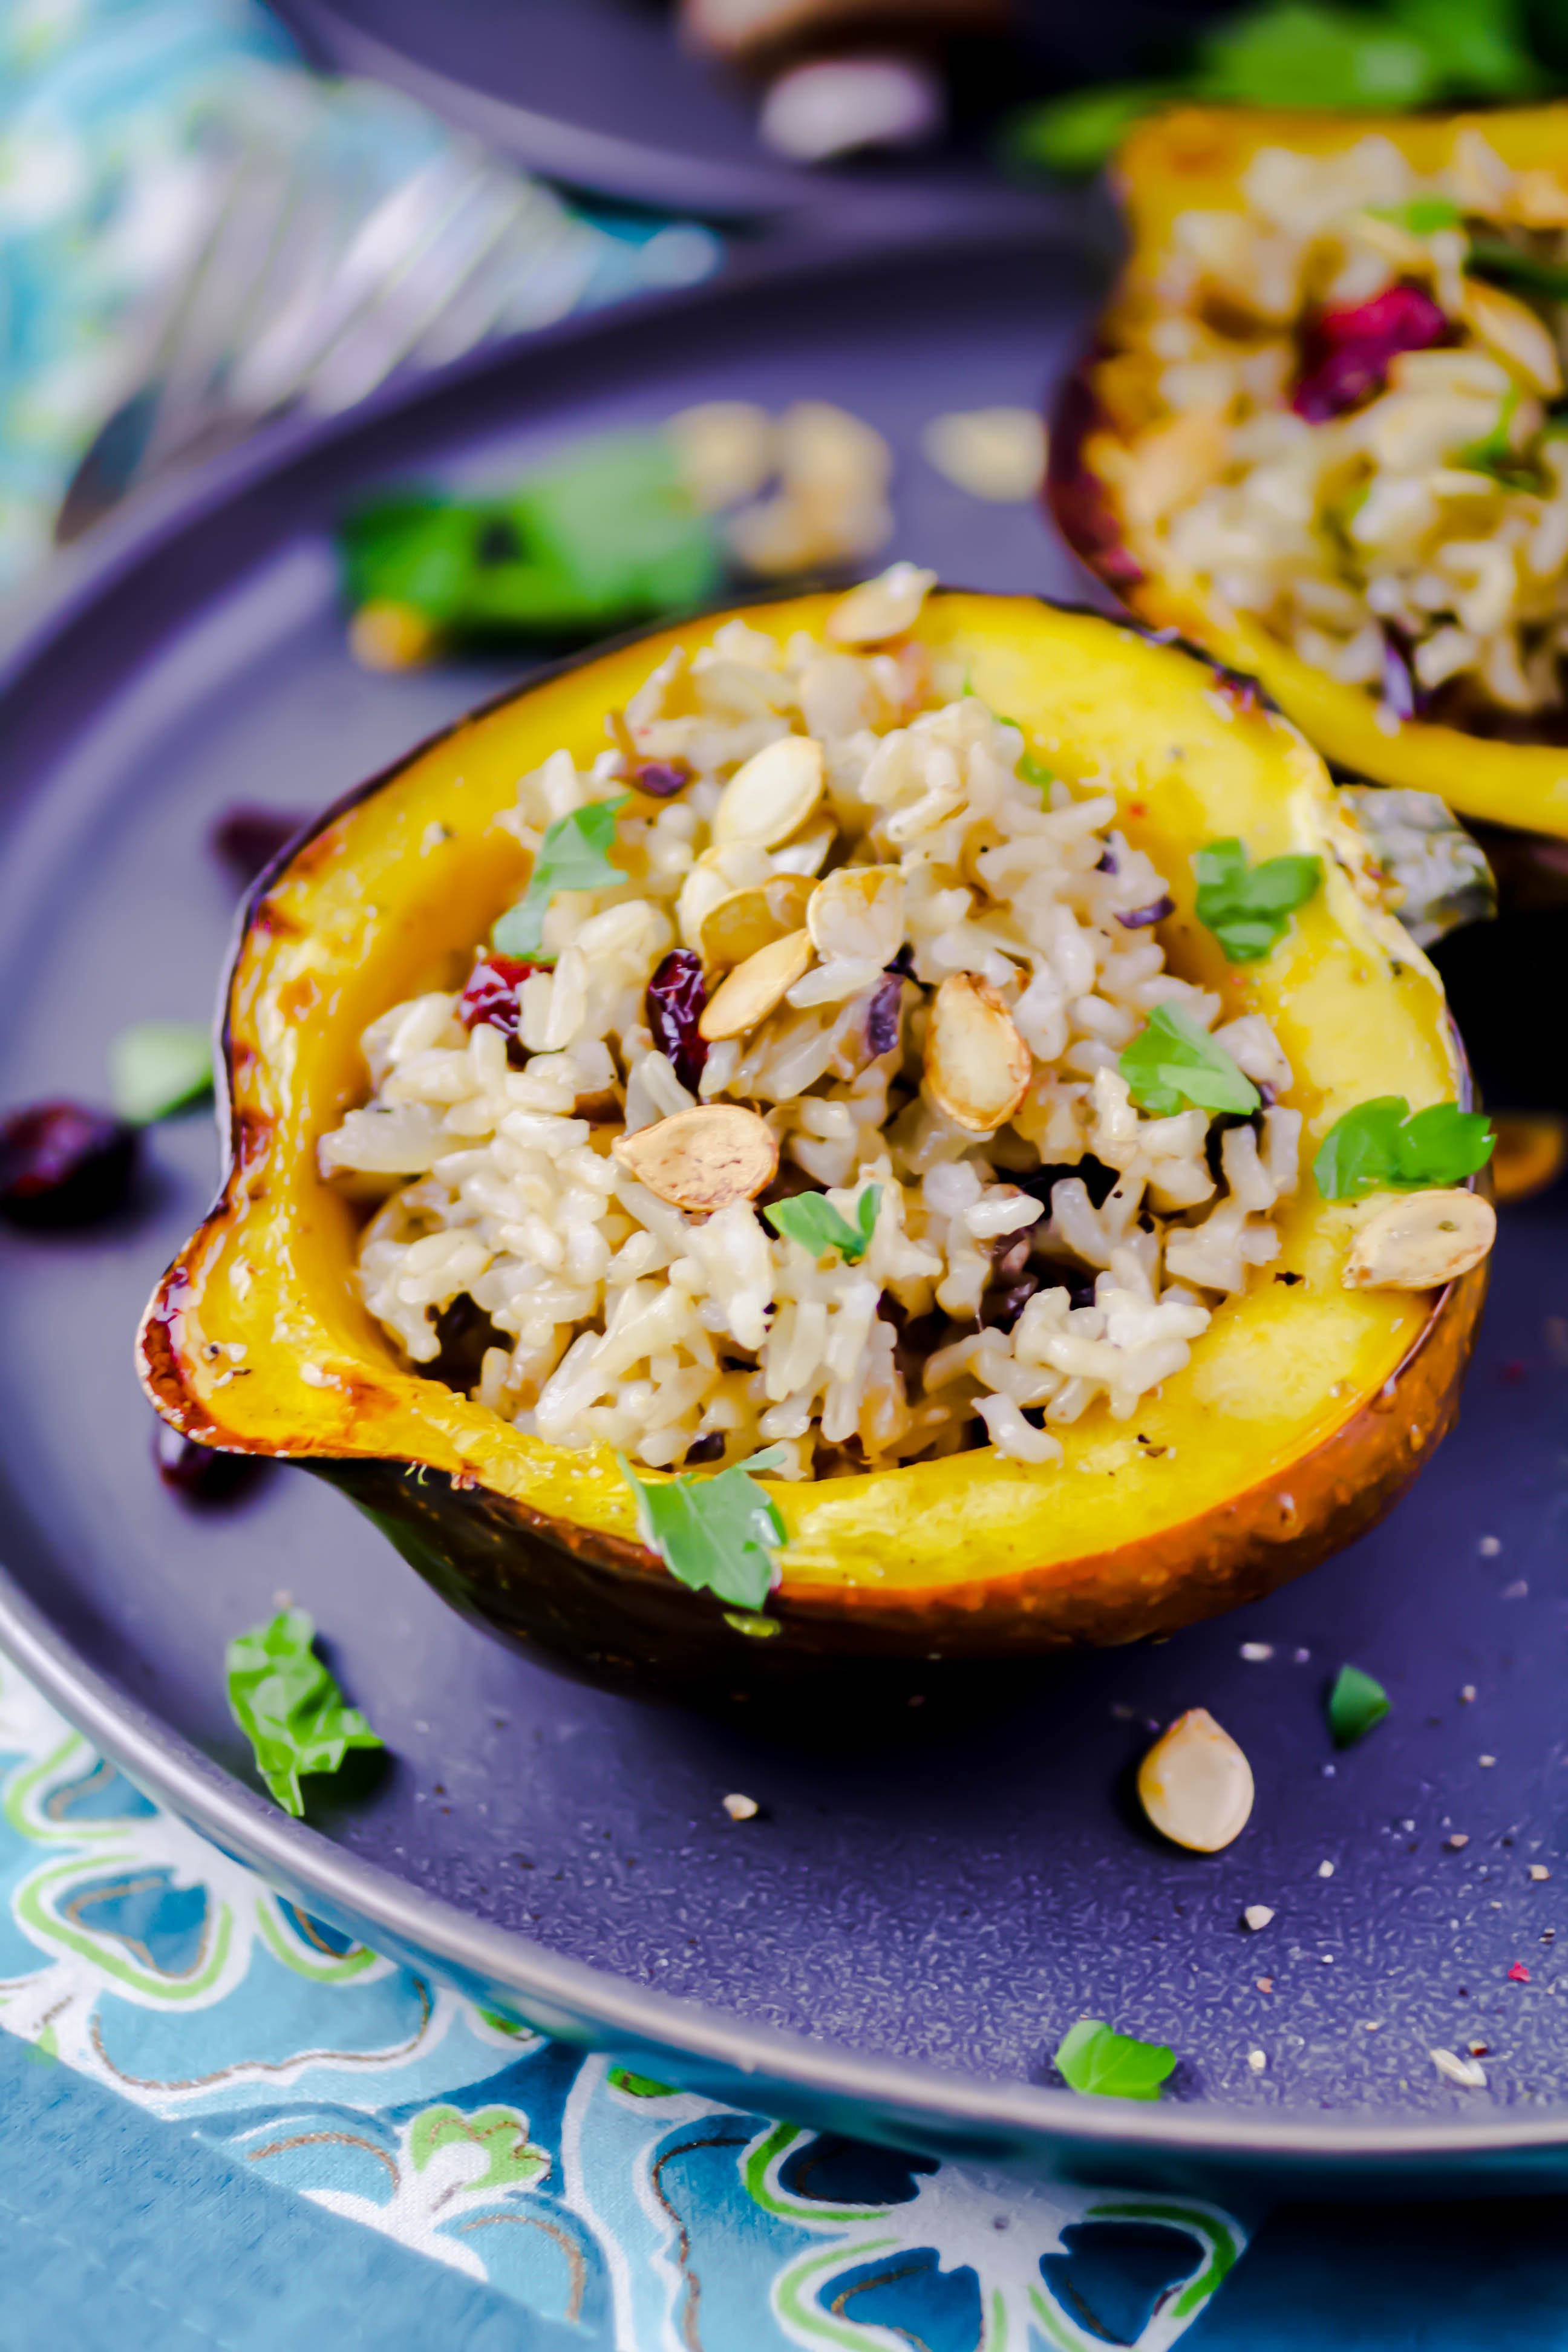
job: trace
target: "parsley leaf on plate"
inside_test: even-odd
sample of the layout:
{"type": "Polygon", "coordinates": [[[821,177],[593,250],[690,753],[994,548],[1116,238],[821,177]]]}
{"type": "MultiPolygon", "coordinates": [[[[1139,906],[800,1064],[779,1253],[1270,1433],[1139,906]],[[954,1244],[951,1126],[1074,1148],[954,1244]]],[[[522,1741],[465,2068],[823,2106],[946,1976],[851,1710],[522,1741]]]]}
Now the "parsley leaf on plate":
{"type": "Polygon", "coordinates": [[[1079,2021],[1070,2028],[1055,2053],[1055,2064],[1071,2088],[1085,2094],[1145,2100],[1157,2099],[1161,2085],[1175,2068],[1176,2058],[1168,2046],[1150,2044],[1113,2031],[1100,2021],[1079,2021]]]}
{"type": "Polygon", "coordinates": [[[347,1705],[331,1674],[314,1651],[315,1623],[305,1610],[281,1611],[268,1625],[239,1634],[228,1643],[225,1661],[230,1710],[253,1746],[258,1769],[279,1804],[297,1818],[304,1811],[299,1775],[336,1771],[350,1749],[382,1748],[384,1743],[360,1711],[347,1705]]]}
{"type": "Polygon", "coordinates": [[[584,806],[554,822],[546,829],[524,897],[499,919],[492,933],[492,945],[500,953],[524,958],[535,955],[542,943],[544,917],[552,897],[559,891],[598,889],[625,882],[626,875],[605,855],[615,839],[616,818],[630,795],[623,793],[584,806]]]}
{"type": "Polygon", "coordinates": [[[1440,1103],[1413,1115],[1404,1097],[1374,1097],[1343,1114],[1327,1134],[1314,1161],[1314,1176],[1321,1196],[1327,1200],[1357,1199],[1378,1190],[1442,1188],[1458,1185],[1486,1164],[1496,1141],[1485,1113],[1464,1112],[1452,1103],[1440,1103]]]}
{"type": "Polygon", "coordinates": [[[695,1591],[709,1590],[737,1612],[760,1612],[773,1587],[777,1552],[786,1541],[786,1530],[777,1507],[748,1474],[776,1466],[779,1456],[769,1449],[742,1464],[708,1476],[684,1475],[655,1484],[644,1482],[623,1457],[616,1457],[636,1500],[639,1530],[645,1542],[662,1557],[674,1577],[695,1591]]]}
{"type": "Polygon", "coordinates": [[[132,1025],[117,1034],[110,1048],[110,1098],[120,1118],[138,1125],[153,1123],[196,1101],[213,1084],[211,1035],[206,1026],[174,1022],[143,1022],[132,1025]]]}
{"type": "Polygon", "coordinates": [[[1247,1115],[1259,1108],[1261,1097],[1227,1053],[1179,1005],[1167,1003],[1155,1008],[1145,1026],[1121,1054],[1118,1066],[1139,1107],[1152,1117],[1169,1117],[1191,1106],[1212,1111],[1247,1115]]]}
{"type": "Polygon", "coordinates": [[[800,1244],[813,1258],[819,1258],[831,1249],[837,1249],[847,1265],[858,1264],[864,1256],[872,1240],[882,1189],[875,1183],[861,1192],[856,1203],[856,1221],[853,1225],[822,1194],[805,1192],[763,1208],[763,1215],[779,1235],[800,1244]]]}
{"type": "Polygon", "coordinates": [[[1354,1744],[1391,1712],[1391,1703],[1384,1689],[1374,1678],[1353,1665],[1342,1666],[1327,1699],[1327,1717],[1335,1746],[1344,1748],[1354,1744]]]}
{"type": "Polygon", "coordinates": [[[1316,856],[1290,855],[1277,856],[1252,867],[1241,839],[1233,836],[1205,845],[1191,860],[1198,885],[1195,906],[1199,921],[1215,936],[1228,961],[1237,963],[1258,961],[1268,954],[1286,932],[1291,914],[1315,896],[1322,878],[1322,863],[1316,856]]]}

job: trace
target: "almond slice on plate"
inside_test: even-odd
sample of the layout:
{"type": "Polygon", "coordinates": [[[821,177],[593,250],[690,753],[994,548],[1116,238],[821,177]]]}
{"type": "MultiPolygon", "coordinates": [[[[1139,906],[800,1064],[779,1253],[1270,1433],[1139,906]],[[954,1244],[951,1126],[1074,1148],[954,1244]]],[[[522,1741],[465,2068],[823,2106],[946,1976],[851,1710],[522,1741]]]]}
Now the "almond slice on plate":
{"type": "Polygon", "coordinates": [[[1023,1104],[1032,1076],[1032,1056],[996,991],[974,974],[950,974],[937,990],[925,1038],[925,1079],[932,1100],[954,1123],[974,1133],[992,1133],[1005,1124],[1023,1104]]]}
{"type": "Polygon", "coordinates": [[[1422,1289],[1440,1287],[1469,1271],[1488,1255],[1496,1238],[1496,1214],[1488,1200],[1463,1188],[1415,1192],[1387,1201],[1363,1223],[1354,1236],[1342,1279],[1347,1288],[1379,1287],[1422,1289]]]}
{"type": "Polygon", "coordinates": [[[753,1199],[776,1175],[779,1156],[776,1138],[763,1118],[741,1105],[712,1103],[691,1108],[614,1142],[614,1156],[629,1173],[660,1199],[692,1214],[711,1214],[739,1201],[753,1199]]]}
{"type": "Polygon", "coordinates": [[[699,1034],[710,1044],[743,1034],[757,1025],[783,1002],[789,989],[803,976],[814,959],[809,933],[803,928],[766,945],[730,972],[706,1005],[699,1020],[699,1034]]]}
{"type": "Polygon", "coordinates": [[[725,788],[712,819],[711,838],[716,846],[743,841],[766,850],[784,842],[809,818],[821,798],[826,780],[822,747],[812,738],[789,734],[777,740],[742,763],[725,788]]]}
{"type": "Polygon", "coordinates": [[[1137,1784],[1140,1801],[1152,1824],[1173,1843],[1196,1852],[1216,1853],[1233,1842],[1246,1825],[1254,1804],[1254,1780],[1245,1753],[1205,1709],[1194,1708],[1178,1717],[1146,1753],[1138,1770],[1137,1784]]]}

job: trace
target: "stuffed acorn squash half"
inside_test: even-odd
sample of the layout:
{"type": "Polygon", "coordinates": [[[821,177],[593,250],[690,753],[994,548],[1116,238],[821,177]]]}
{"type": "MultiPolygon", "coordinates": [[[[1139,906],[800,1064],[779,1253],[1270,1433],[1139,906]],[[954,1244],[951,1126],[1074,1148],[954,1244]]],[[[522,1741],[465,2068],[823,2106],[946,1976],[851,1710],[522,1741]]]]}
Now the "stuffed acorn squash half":
{"type": "Polygon", "coordinates": [[[1320,761],[1286,719],[1228,691],[1205,661],[1101,618],[1024,599],[942,592],[906,564],[840,599],[806,595],[661,632],[565,668],[458,726],[338,805],[259,882],[243,918],[222,1016],[231,1165],[217,1204],[161,1285],[140,1335],[142,1376],[160,1412],[200,1443],[291,1458],[344,1490],[447,1597],[501,1632],[603,1678],[729,1696],[834,1664],[1007,1657],[1160,1634],[1268,1591],[1373,1524],[1416,1474],[1451,1422],[1483,1295],[1491,1211],[1466,1181],[1485,1156],[1437,978],[1380,901],[1376,873],[1320,761]]]}
{"type": "Polygon", "coordinates": [[[1261,682],[1333,765],[1357,777],[1435,793],[1463,814],[1530,832],[1568,835],[1568,415],[1563,362],[1568,331],[1568,107],[1459,117],[1373,119],[1184,109],[1141,127],[1117,159],[1131,253],[1089,362],[1068,388],[1057,415],[1048,495],[1058,522],[1082,559],[1143,618],[1174,628],[1261,682]]]}

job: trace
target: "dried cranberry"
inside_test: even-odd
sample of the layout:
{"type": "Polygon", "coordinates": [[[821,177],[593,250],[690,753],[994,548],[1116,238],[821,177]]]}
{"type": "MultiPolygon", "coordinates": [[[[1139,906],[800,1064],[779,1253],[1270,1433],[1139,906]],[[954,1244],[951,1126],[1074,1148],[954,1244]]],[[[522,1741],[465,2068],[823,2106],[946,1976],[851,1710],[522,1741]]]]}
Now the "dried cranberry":
{"type": "Polygon", "coordinates": [[[439,1352],[422,1368],[424,1377],[438,1381],[466,1395],[479,1384],[485,1354],[493,1347],[510,1352],[512,1343],[469,1295],[463,1293],[454,1297],[434,1320],[439,1352]]]}
{"type": "Polygon", "coordinates": [[[1029,1300],[1042,1286],[1041,1276],[1028,1272],[1004,1289],[990,1286],[982,1297],[979,1318],[982,1327],[1011,1331],[1029,1300]]]}
{"type": "Polygon", "coordinates": [[[1364,304],[1326,309],[1310,320],[1302,336],[1302,364],[1291,402],[1296,413],[1310,423],[1324,422],[1361,406],[1383,390],[1392,360],[1403,352],[1427,349],[1443,342],[1452,331],[1447,317],[1424,287],[1403,280],[1364,304]]]}
{"type": "Polygon", "coordinates": [[[647,1022],[657,1047],[666,1055],[681,1084],[695,1095],[707,1060],[708,1045],[699,1034],[698,1024],[707,1000],[701,957],[693,950],[678,948],[667,954],[657,969],[647,988],[646,1004],[647,1022]]]}
{"type": "Polygon", "coordinates": [[[242,803],[226,810],[216,822],[208,837],[211,852],[243,887],[251,883],[310,821],[310,813],[298,810],[280,810],[242,803]]]}
{"type": "Polygon", "coordinates": [[[702,1465],[721,1459],[725,1449],[725,1442],[722,1433],[716,1431],[703,1433],[694,1438],[684,1455],[682,1466],[688,1468],[702,1465]]]}
{"type": "Polygon", "coordinates": [[[900,976],[889,972],[883,978],[870,1000],[866,1017],[865,1029],[867,1050],[873,1060],[893,1052],[900,1045],[901,1035],[904,982],[900,976]]]}
{"type": "Polygon", "coordinates": [[[637,789],[646,795],[658,799],[671,798],[691,782],[694,772],[686,762],[678,760],[665,762],[642,762],[635,769],[634,779],[637,789]]]}
{"type": "Polygon", "coordinates": [[[1108,847],[1102,853],[1097,863],[1095,871],[1113,876],[1119,872],[1119,862],[1113,851],[1108,847]]]}
{"type": "Polygon", "coordinates": [[[37,1228],[78,1226],[106,1217],[124,1203],[135,1169],[139,1149],[139,1129],[103,1112],[58,1099],[15,1111],[0,1122],[0,1213],[14,1223],[37,1228]]]}
{"type": "Polygon", "coordinates": [[[510,1045],[518,1040],[520,1015],[517,991],[521,981],[542,967],[529,961],[492,952],[480,959],[466,985],[458,1007],[459,1020],[469,1032],[480,1024],[499,1029],[510,1045]]]}
{"type": "Polygon", "coordinates": [[[1145,906],[1135,909],[1118,912],[1115,919],[1121,927],[1130,929],[1151,927],[1164,919],[1174,911],[1174,902],[1167,894],[1145,906]]]}
{"type": "Polygon", "coordinates": [[[913,981],[916,977],[913,966],[913,947],[911,942],[905,941],[885,970],[889,974],[900,975],[913,981]]]}
{"type": "Polygon", "coordinates": [[[161,1420],[153,1430],[153,1454],[161,1481],[186,1500],[210,1506],[233,1501],[256,1483],[268,1465],[263,1457],[226,1452],[192,1441],[161,1420]]]}

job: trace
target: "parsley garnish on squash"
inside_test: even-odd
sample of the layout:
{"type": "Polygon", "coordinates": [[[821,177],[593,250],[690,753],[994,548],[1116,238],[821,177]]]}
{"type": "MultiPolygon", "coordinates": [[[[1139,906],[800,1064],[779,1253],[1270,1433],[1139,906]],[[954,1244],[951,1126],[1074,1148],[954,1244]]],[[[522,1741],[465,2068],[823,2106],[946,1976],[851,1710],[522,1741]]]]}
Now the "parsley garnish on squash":
{"type": "Polygon", "coordinates": [[[1458,1185],[1487,1163],[1496,1140],[1485,1113],[1461,1111],[1455,1104],[1442,1103],[1413,1114],[1405,1097],[1374,1097],[1345,1113],[1328,1132],[1314,1161],[1314,1179],[1324,1200],[1352,1200],[1380,1190],[1445,1188],[1458,1185]]]}
{"type": "Polygon", "coordinates": [[[742,1464],[708,1476],[683,1475],[656,1484],[643,1481],[624,1457],[616,1456],[636,1500],[639,1530],[645,1542],[662,1557],[674,1577],[695,1591],[708,1590],[736,1611],[760,1612],[774,1582],[777,1553],[787,1538],[779,1509],[749,1473],[775,1467],[783,1457],[777,1449],[768,1449],[742,1464]]]}
{"type": "Polygon", "coordinates": [[[1199,920],[1216,938],[1228,961],[1237,963],[1258,961],[1268,955],[1287,931],[1291,915],[1315,895],[1322,880],[1322,863],[1316,856],[1285,855],[1250,866],[1243,841],[1234,837],[1211,842],[1191,860],[1197,881],[1196,911],[1199,920]]]}
{"type": "Polygon", "coordinates": [[[821,1194],[806,1192],[764,1207],[762,1214],[778,1234],[799,1244],[815,1259],[836,1248],[847,1265],[858,1264],[865,1255],[873,1236],[882,1187],[873,1184],[861,1192],[856,1203],[856,1222],[852,1224],[821,1194]]]}

